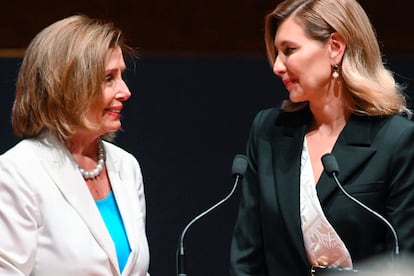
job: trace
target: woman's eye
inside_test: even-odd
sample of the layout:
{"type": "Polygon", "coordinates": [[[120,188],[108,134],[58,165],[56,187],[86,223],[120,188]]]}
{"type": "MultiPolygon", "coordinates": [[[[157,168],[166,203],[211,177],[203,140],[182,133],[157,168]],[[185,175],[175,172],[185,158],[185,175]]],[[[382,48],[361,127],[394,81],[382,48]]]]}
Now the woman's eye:
{"type": "Polygon", "coordinates": [[[113,79],[112,75],[108,75],[105,77],[105,81],[108,82],[112,82],[114,78],[113,79]]]}
{"type": "Polygon", "coordinates": [[[288,47],[286,49],[285,47],[284,54],[286,55],[290,55],[295,49],[296,48],[288,47]]]}

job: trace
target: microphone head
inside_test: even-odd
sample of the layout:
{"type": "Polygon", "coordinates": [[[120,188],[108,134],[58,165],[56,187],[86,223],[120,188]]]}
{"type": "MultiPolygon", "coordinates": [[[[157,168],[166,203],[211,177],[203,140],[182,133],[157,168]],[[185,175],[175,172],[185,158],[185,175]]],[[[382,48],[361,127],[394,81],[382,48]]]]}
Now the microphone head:
{"type": "Polygon", "coordinates": [[[248,160],[246,156],[244,155],[239,154],[234,157],[234,158],[232,166],[232,175],[235,176],[237,175],[244,176],[245,173],[247,169],[248,164],[248,160]]]}
{"type": "Polygon", "coordinates": [[[339,174],[339,167],[336,159],[334,155],[330,153],[329,153],[322,155],[321,159],[324,169],[328,176],[332,177],[334,174],[337,175],[339,174]]]}

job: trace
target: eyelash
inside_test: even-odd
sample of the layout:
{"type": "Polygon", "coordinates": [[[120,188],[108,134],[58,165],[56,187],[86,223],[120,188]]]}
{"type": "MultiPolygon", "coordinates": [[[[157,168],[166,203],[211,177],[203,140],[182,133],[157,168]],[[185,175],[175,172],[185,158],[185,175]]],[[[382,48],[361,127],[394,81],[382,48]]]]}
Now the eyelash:
{"type": "Polygon", "coordinates": [[[105,81],[108,82],[110,82],[114,80],[113,76],[112,75],[108,75],[105,77],[105,81]]]}
{"type": "MultiPolygon", "coordinates": [[[[111,74],[106,75],[105,78],[105,82],[112,82],[116,80],[117,76],[115,73],[115,75],[111,73],[111,74]]],[[[125,77],[126,73],[124,72],[122,72],[120,77],[121,77],[122,80],[125,80],[125,77]]]]}
{"type": "Polygon", "coordinates": [[[290,47],[286,47],[283,52],[285,52],[283,53],[287,56],[291,54],[295,49],[295,48],[290,47]]]}

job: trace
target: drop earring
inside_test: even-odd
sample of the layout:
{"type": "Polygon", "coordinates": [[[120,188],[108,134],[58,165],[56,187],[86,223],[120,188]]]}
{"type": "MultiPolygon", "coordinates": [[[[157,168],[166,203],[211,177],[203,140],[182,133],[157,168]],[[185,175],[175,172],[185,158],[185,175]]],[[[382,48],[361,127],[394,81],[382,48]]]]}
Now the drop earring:
{"type": "Polygon", "coordinates": [[[332,76],[335,80],[336,79],[339,77],[339,66],[336,64],[332,66],[332,76]]]}

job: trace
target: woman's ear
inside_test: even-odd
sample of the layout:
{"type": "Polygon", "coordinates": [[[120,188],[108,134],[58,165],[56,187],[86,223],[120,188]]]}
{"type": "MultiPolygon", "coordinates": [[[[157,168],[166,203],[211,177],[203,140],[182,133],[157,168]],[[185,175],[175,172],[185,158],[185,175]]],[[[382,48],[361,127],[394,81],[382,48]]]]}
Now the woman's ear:
{"type": "Polygon", "coordinates": [[[337,32],[333,32],[330,37],[329,40],[329,45],[330,57],[333,61],[336,64],[340,64],[346,48],[346,44],[345,40],[342,35],[337,32]]]}

